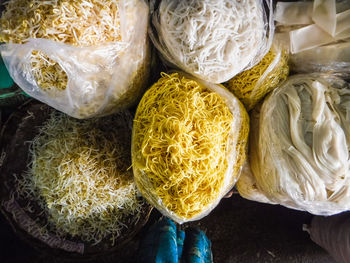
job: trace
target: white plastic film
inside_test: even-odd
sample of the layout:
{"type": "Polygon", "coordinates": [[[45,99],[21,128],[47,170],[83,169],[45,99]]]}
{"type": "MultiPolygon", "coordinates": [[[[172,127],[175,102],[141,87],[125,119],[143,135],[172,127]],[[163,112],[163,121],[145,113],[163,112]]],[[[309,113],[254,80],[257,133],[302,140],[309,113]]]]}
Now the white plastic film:
{"type": "Polygon", "coordinates": [[[312,16],[313,21],[321,28],[325,31],[332,36],[335,36],[336,26],[336,4],[335,0],[314,0],[314,2],[312,16]]]}
{"type": "Polygon", "coordinates": [[[293,54],[306,50],[321,46],[330,43],[334,41],[334,38],[315,24],[313,24],[296,30],[290,31],[290,43],[291,53],[293,54]]]}
{"type": "Polygon", "coordinates": [[[343,43],[331,44],[329,45],[318,47],[295,54],[290,57],[290,65],[292,70],[296,72],[304,73],[311,72],[326,72],[338,75],[342,77],[349,78],[350,76],[350,42],[345,42],[343,43]]]}
{"type": "Polygon", "coordinates": [[[338,39],[343,39],[350,38],[350,9],[336,15],[336,27],[335,38],[338,39]]]}
{"type": "Polygon", "coordinates": [[[274,20],[284,25],[300,25],[311,24],[312,22],[311,16],[312,14],[313,6],[312,2],[277,2],[276,7],[274,20]]]}
{"type": "MultiPolygon", "coordinates": [[[[135,182],[142,195],[156,208],[164,215],[181,224],[182,223],[201,219],[207,215],[217,206],[220,201],[233,187],[239,176],[246,157],[246,150],[249,128],[249,117],[243,105],[234,95],[222,86],[204,81],[182,72],[174,72],[170,75],[163,75],[161,80],[168,79],[160,86],[156,83],[145,93],[137,109],[134,121],[132,140],[132,159],[135,182]],[[207,185],[213,183],[209,178],[208,168],[213,166],[214,171],[222,168],[225,162],[215,162],[212,157],[218,137],[204,136],[200,137],[210,142],[198,144],[196,137],[200,135],[196,132],[197,126],[205,132],[207,126],[191,121],[190,116],[200,114],[189,109],[195,105],[199,105],[200,95],[196,92],[196,99],[191,99],[179,102],[177,96],[172,94],[172,99],[179,110],[174,111],[174,105],[167,104],[167,112],[165,116],[163,109],[158,113],[166,119],[166,124],[159,125],[152,121],[148,122],[150,112],[158,106],[154,105],[170,95],[162,90],[169,82],[171,78],[179,80],[185,78],[190,82],[195,82],[211,92],[217,93],[223,100],[233,117],[229,124],[229,135],[225,144],[225,154],[228,164],[224,171],[224,175],[216,178],[221,181],[213,190],[207,185]],[[197,153],[195,160],[191,162],[191,155],[186,154],[187,150],[182,148],[184,143],[191,153],[193,148],[197,153]],[[152,146],[147,142],[149,138],[156,138],[161,134],[162,139],[157,142],[153,141],[152,146]],[[180,128],[188,124],[192,126],[191,130],[184,130],[180,128]],[[181,169],[181,179],[173,172],[181,169]],[[151,152],[152,161],[146,158],[147,152],[151,152]],[[187,144],[180,138],[184,136],[189,139],[187,144]],[[203,173],[198,172],[201,166],[205,168],[203,173]],[[177,158],[179,151],[183,157],[177,158]],[[167,168],[159,165],[164,162],[167,168]],[[202,150],[208,146],[210,150],[202,150]],[[157,167],[150,170],[150,166],[157,167]],[[150,146],[152,151],[148,150],[150,146]]],[[[217,123],[212,120],[210,125],[224,126],[223,122],[217,123]]],[[[161,117],[153,115],[151,119],[155,120],[161,117]]],[[[178,83],[174,90],[182,85],[178,83]]]]}

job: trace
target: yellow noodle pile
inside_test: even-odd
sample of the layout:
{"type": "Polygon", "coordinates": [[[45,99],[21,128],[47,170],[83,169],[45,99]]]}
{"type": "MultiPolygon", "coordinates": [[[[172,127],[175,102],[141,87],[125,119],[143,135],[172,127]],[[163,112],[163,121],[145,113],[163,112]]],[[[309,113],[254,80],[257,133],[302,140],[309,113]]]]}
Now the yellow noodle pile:
{"type": "Polygon", "coordinates": [[[36,200],[45,212],[47,211],[49,225],[55,233],[63,237],[70,236],[77,237],[84,241],[96,243],[108,237],[113,242],[125,227],[134,225],[139,219],[143,202],[137,195],[137,190],[133,180],[132,172],[127,169],[131,166],[130,145],[130,126],[131,117],[127,122],[127,117],[121,114],[106,118],[81,121],[69,117],[55,111],[41,129],[40,134],[32,141],[31,154],[32,161],[29,172],[20,183],[19,191],[22,196],[36,200]]]}
{"type": "MultiPolygon", "coordinates": [[[[230,175],[226,175],[229,165],[228,161],[231,148],[236,151],[237,167],[240,167],[245,158],[245,143],[235,145],[233,141],[233,126],[234,116],[221,96],[194,80],[175,73],[168,75],[163,73],[161,78],[146,93],[138,106],[134,122],[132,150],[134,171],[136,184],[141,192],[148,201],[159,209],[169,211],[182,220],[188,220],[201,213],[217,200],[225,187],[227,176],[232,177],[237,176],[238,170],[236,166],[230,175]]],[[[244,119],[245,129],[240,130],[242,124],[240,121],[238,129],[240,139],[246,138],[248,131],[247,119],[244,119]]],[[[248,118],[243,112],[238,118],[248,118]]]]}
{"type": "MultiPolygon", "coordinates": [[[[108,42],[119,41],[120,36],[119,13],[117,7],[117,1],[101,0],[49,0],[45,1],[39,0],[9,0],[5,6],[6,9],[3,13],[0,19],[0,42],[23,44],[28,38],[39,38],[50,39],[59,42],[81,47],[95,45],[108,42]]],[[[56,88],[60,90],[65,89],[67,85],[67,76],[61,66],[44,54],[37,52],[33,52],[32,60],[33,74],[37,81],[39,87],[45,90],[47,89],[56,88]]]]}
{"type": "Polygon", "coordinates": [[[286,79],[289,73],[287,52],[285,51],[277,50],[274,46],[270,50],[257,65],[252,68],[237,75],[227,82],[223,84],[241,100],[248,110],[252,109],[264,96],[278,86],[278,84],[286,79]]]}

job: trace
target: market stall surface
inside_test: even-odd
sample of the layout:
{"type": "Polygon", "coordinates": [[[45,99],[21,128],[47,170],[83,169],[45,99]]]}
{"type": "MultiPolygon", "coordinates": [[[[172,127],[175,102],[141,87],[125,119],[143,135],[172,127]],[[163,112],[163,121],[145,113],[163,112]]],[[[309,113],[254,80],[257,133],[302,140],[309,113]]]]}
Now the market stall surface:
{"type": "MultiPolygon", "coordinates": [[[[294,263],[298,262],[309,263],[331,263],[336,262],[324,250],[312,242],[307,233],[302,231],[302,224],[310,221],[311,215],[307,213],[288,209],[283,206],[263,204],[246,200],[234,194],[231,198],[223,199],[219,205],[210,215],[199,221],[181,226],[195,225],[205,231],[212,242],[214,258],[214,262],[219,263],[244,262],[275,262],[294,263]]],[[[0,252],[0,262],[5,263],[48,262],[52,263],[59,262],[71,262],[61,258],[51,256],[35,250],[17,236],[2,216],[0,222],[0,252]]],[[[145,227],[130,243],[127,247],[116,253],[97,260],[85,262],[119,262],[128,263],[136,262],[138,241],[150,225],[158,219],[160,214],[154,210],[148,223],[145,227]]]]}

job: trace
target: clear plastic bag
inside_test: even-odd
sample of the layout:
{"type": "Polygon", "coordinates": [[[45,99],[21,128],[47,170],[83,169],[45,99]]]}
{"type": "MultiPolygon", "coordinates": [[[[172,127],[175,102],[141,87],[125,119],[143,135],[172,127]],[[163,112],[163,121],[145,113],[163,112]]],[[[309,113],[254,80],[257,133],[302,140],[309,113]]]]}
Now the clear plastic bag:
{"type": "Polygon", "coordinates": [[[140,98],[147,83],[149,73],[150,53],[147,35],[147,30],[149,15],[149,8],[144,0],[120,0],[118,4],[120,19],[121,41],[86,47],[79,47],[54,41],[49,39],[30,39],[24,44],[4,44],[0,46],[1,54],[12,78],[29,95],[71,116],[78,118],[86,118],[107,115],[133,105],[140,98]],[[38,52],[58,64],[67,76],[67,85],[60,90],[54,86],[44,90],[33,73],[33,63],[31,59],[33,52],[38,52]]]}
{"type": "Polygon", "coordinates": [[[280,23],[276,28],[276,36],[287,44],[291,53],[290,57],[291,71],[299,73],[306,73],[319,72],[335,74],[343,78],[350,78],[350,47],[349,43],[350,31],[350,2],[345,0],[324,0],[326,1],[314,0],[316,1],[298,2],[290,2],[288,3],[278,2],[275,19],[280,23]],[[305,26],[301,26],[297,21],[302,21],[305,26]]]}
{"type": "Polygon", "coordinates": [[[270,92],[286,79],[289,73],[288,60],[288,51],[276,42],[272,46],[270,50],[260,62],[252,68],[237,75],[226,83],[222,84],[232,92],[241,100],[248,110],[253,109],[258,102],[264,98],[264,96],[270,92]]]}
{"type": "Polygon", "coordinates": [[[244,107],[237,98],[222,86],[203,81],[181,72],[176,72],[169,75],[163,73],[162,78],[157,82],[146,92],[138,106],[134,121],[132,140],[132,159],[135,182],[142,195],[164,215],[179,223],[198,220],[210,213],[233,186],[239,177],[242,166],[246,158],[246,147],[249,128],[249,117],[244,107]]]}
{"type": "Polygon", "coordinates": [[[337,24],[336,17],[336,1],[334,0],[314,0],[313,2],[313,6],[312,19],[318,26],[330,35],[334,37],[336,29],[337,24]]]}
{"type": "Polygon", "coordinates": [[[311,72],[322,72],[335,74],[345,78],[350,78],[350,42],[346,42],[344,43],[339,43],[318,47],[295,54],[290,57],[290,65],[292,70],[296,72],[304,73],[311,72]]]}
{"type": "Polygon", "coordinates": [[[227,81],[237,74],[254,66],[264,57],[271,47],[274,30],[272,0],[249,0],[237,1],[221,0],[217,1],[211,0],[200,1],[196,0],[187,1],[177,1],[165,0],[158,4],[156,0],[151,0],[151,9],[152,23],[149,33],[152,41],[163,57],[165,62],[199,78],[214,83],[221,83],[227,81]]]}
{"type": "Polygon", "coordinates": [[[254,109],[251,119],[251,126],[249,159],[251,171],[246,168],[237,183],[237,187],[241,195],[246,198],[257,201],[278,204],[300,210],[304,210],[317,215],[331,215],[350,209],[350,164],[349,160],[350,138],[350,94],[349,83],[335,76],[326,74],[309,74],[307,75],[295,75],[291,77],[279,88],[275,90],[265,100],[260,109],[254,109]]]}
{"type": "Polygon", "coordinates": [[[298,25],[311,24],[312,22],[311,16],[313,7],[313,3],[311,2],[277,2],[276,7],[274,20],[284,25],[298,25]]]}

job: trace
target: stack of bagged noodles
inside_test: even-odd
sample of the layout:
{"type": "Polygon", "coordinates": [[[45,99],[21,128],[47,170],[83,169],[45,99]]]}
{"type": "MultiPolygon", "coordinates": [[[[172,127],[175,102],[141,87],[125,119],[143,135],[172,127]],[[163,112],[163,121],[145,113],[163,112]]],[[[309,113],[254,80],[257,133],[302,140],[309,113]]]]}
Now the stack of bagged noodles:
{"type": "Polygon", "coordinates": [[[144,0],[115,0],[111,1],[101,0],[80,0],[76,1],[64,0],[51,0],[47,1],[33,0],[10,0],[5,5],[5,10],[0,17],[0,42],[8,43],[0,46],[0,51],[13,79],[24,91],[33,97],[57,109],[77,118],[85,118],[110,114],[134,104],[141,96],[148,79],[150,54],[147,38],[148,13],[149,9],[144,0]]]}
{"type": "Polygon", "coordinates": [[[350,139],[350,84],[334,75],[315,73],[303,75],[295,75],[289,78],[280,88],[275,90],[266,98],[261,107],[254,110],[251,117],[251,131],[249,156],[250,165],[245,168],[237,184],[238,190],[242,196],[256,201],[279,204],[299,210],[304,210],[316,215],[332,215],[350,209],[350,163],[349,159],[350,139]]]}
{"type": "Polygon", "coordinates": [[[253,0],[232,1],[228,0],[182,0],[178,1],[164,0],[157,6],[154,0],[151,2],[152,24],[150,35],[153,42],[168,63],[179,68],[184,71],[206,81],[214,83],[221,83],[227,81],[237,74],[257,64],[268,51],[271,45],[273,36],[273,26],[271,1],[253,0]],[[268,11],[264,8],[265,1],[268,11]]]}
{"type": "Polygon", "coordinates": [[[218,204],[220,200],[233,186],[238,178],[242,166],[246,158],[246,146],[249,128],[249,118],[243,106],[236,97],[221,86],[203,81],[181,72],[177,72],[170,74],[162,73],[162,77],[146,92],[138,106],[134,122],[132,142],[132,158],[135,182],[142,195],[163,214],[180,223],[199,219],[206,215],[218,204]]]}
{"type": "Polygon", "coordinates": [[[288,58],[288,51],[277,44],[272,46],[270,50],[257,65],[250,69],[242,72],[223,84],[226,87],[232,92],[241,100],[248,110],[253,109],[258,102],[267,94],[277,87],[286,79],[289,73],[288,58]]]}
{"type": "Polygon", "coordinates": [[[30,166],[25,174],[14,174],[16,179],[15,198],[29,201],[24,213],[33,214],[32,204],[36,203],[43,212],[36,223],[41,224],[44,216],[46,221],[42,230],[56,234],[61,238],[76,238],[96,245],[107,238],[113,243],[127,226],[134,226],[142,215],[142,208],[145,204],[138,192],[164,215],[179,223],[200,219],[210,213],[237,182],[237,188],[242,196],[252,200],[277,204],[321,215],[330,215],[350,209],[350,165],[349,156],[350,134],[350,88],[348,83],[332,75],[313,74],[293,76],[286,81],[289,72],[287,51],[291,52],[295,71],[332,70],[339,73],[348,72],[349,30],[349,4],[332,0],[296,3],[278,3],[275,20],[284,26],[279,29],[287,32],[289,51],[280,42],[286,35],[279,35],[276,42],[272,43],[274,32],[272,2],[267,0],[207,0],[151,1],[152,23],[149,28],[152,41],[167,63],[181,69],[168,74],[162,73],[160,78],[143,96],[137,108],[131,137],[130,115],[121,110],[134,104],[141,96],[149,75],[150,54],[147,38],[148,6],[144,0],[48,0],[9,0],[0,19],[0,41],[7,43],[0,46],[0,51],[12,77],[20,87],[30,95],[75,118],[91,118],[87,120],[77,120],[58,112],[53,112],[30,144],[30,166]],[[246,162],[249,120],[245,107],[252,112],[251,138],[248,163],[246,162]],[[93,118],[118,112],[119,114],[97,119],[93,118]],[[264,102],[254,107],[269,93],[264,102]],[[310,32],[310,38],[302,38],[310,32]],[[310,63],[302,63],[310,57],[310,63]]]}

